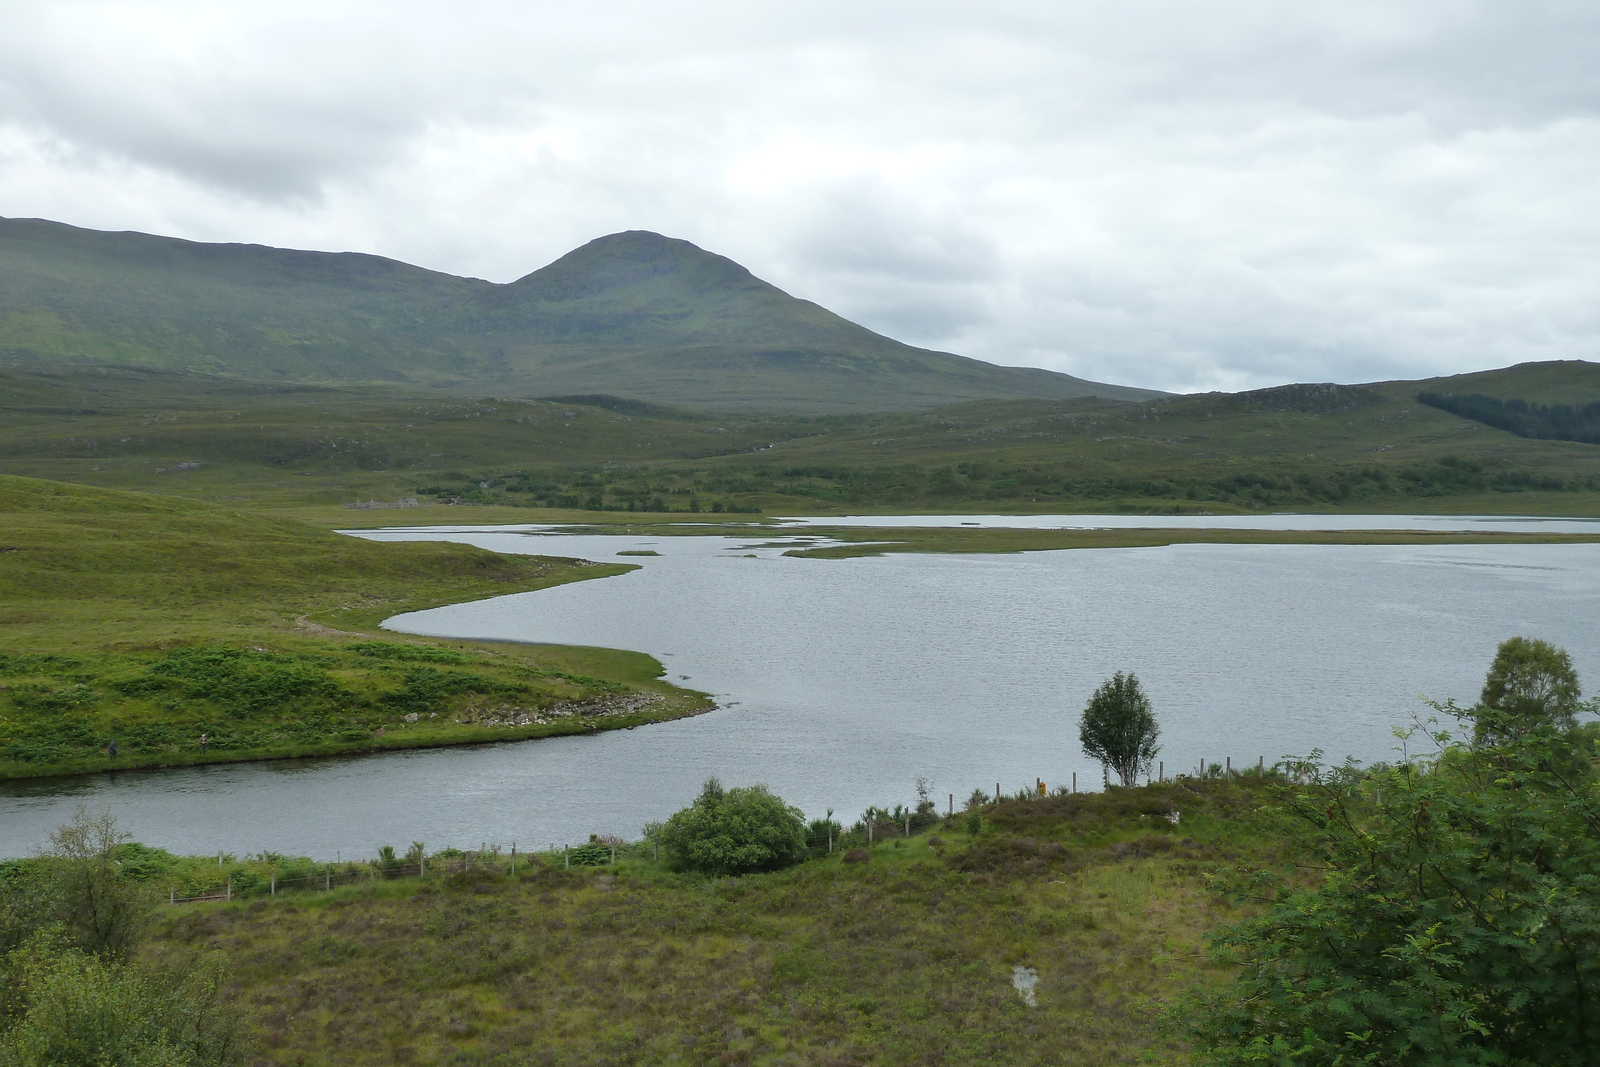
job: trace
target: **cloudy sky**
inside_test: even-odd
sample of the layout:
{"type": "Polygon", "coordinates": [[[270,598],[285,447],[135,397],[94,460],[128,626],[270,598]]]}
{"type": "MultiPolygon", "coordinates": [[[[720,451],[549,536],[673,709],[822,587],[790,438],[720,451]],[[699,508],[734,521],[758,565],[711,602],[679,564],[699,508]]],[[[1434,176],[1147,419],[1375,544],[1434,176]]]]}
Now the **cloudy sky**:
{"type": "Polygon", "coordinates": [[[1600,4],[1557,0],[995,0],[955,3],[938,0],[655,0],[251,3],[0,0],[0,214],[217,241],[374,252],[452,273],[511,281],[595,236],[624,229],[655,229],[732,257],[779,286],[897,338],[1006,364],[1043,366],[1101,380],[1179,390],[1427,376],[1539,359],[1600,357],[1600,4]]]}

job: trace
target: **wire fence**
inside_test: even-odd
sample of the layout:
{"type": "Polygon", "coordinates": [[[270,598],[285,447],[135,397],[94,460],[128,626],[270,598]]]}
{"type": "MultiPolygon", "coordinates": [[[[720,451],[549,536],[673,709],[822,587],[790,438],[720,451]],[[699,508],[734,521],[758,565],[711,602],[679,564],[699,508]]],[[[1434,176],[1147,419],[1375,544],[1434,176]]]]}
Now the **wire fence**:
{"type": "MultiPolygon", "coordinates": [[[[173,905],[268,897],[286,893],[330,892],[338,888],[399,880],[459,877],[470,874],[514,876],[537,866],[567,869],[611,865],[629,857],[660,859],[659,841],[652,839],[630,843],[613,836],[598,836],[582,846],[557,845],[537,853],[488,847],[482,850],[387,858],[371,861],[308,865],[299,862],[289,868],[264,871],[240,865],[229,869],[220,862],[216,881],[191,877],[183,886],[169,885],[169,903],[173,905]]],[[[909,838],[967,812],[977,805],[1100,790],[1081,787],[1075,772],[1052,787],[1041,778],[1008,794],[997,781],[992,796],[979,789],[960,801],[955,793],[946,794],[945,812],[927,798],[915,808],[898,805],[892,809],[869,807],[850,827],[834,820],[832,811],[808,827],[807,848],[820,853],[898,838],[909,838]]],[[[1163,760],[1145,780],[1145,785],[1230,777],[1298,777],[1300,768],[1283,762],[1269,766],[1261,756],[1253,766],[1225,757],[1220,764],[1202,759],[1193,770],[1167,775],[1163,760]]],[[[1097,786],[1111,784],[1103,777],[1097,786]]]]}
{"type": "Polygon", "coordinates": [[[290,869],[298,873],[260,872],[242,866],[219,871],[218,884],[195,885],[195,879],[182,887],[174,883],[169,886],[169,903],[173,905],[277,896],[282,893],[307,892],[330,892],[336,888],[407,879],[459,876],[472,872],[514,875],[538,862],[548,862],[514,850],[509,854],[496,851],[427,857],[394,862],[345,863],[320,865],[309,870],[299,866],[290,869]]]}

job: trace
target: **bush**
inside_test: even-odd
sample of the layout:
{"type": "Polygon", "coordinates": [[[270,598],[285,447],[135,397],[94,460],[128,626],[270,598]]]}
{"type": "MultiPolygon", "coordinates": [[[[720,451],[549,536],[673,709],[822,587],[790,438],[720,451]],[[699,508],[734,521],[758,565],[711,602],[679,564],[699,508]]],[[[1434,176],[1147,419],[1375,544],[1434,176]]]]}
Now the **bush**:
{"type": "Polygon", "coordinates": [[[156,976],[54,943],[46,936],[38,936],[4,958],[5,1028],[0,1031],[0,1063],[8,1067],[215,1067],[244,1061],[243,1022],[221,1003],[222,968],[213,967],[171,977],[156,976]]]}
{"type": "Polygon", "coordinates": [[[590,843],[571,848],[565,853],[565,862],[571,867],[590,866],[604,866],[612,863],[613,855],[610,847],[596,842],[590,843]]]}
{"type": "MultiPolygon", "coordinates": [[[[1431,765],[1405,765],[1360,773],[1352,767],[1317,774],[1308,785],[1284,787],[1281,811],[1300,831],[1321,883],[1311,888],[1290,880],[1272,887],[1267,913],[1215,937],[1218,953],[1241,969],[1232,991],[1209,1005],[1195,1026],[1204,1064],[1376,1064],[1394,1067],[1493,1064],[1560,1067],[1592,1064],[1600,1039],[1600,910],[1595,901],[1600,866],[1600,783],[1583,732],[1560,729],[1560,702],[1576,694],[1552,686],[1543,709],[1519,707],[1516,733],[1493,745],[1498,729],[1468,745],[1439,734],[1443,750],[1431,765]]],[[[1506,666],[1498,657],[1486,693],[1506,666]]]]}
{"type": "Polygon", "coordinates": [[[805,854],[806,830],[803,814],[760,785],[725,790],[716,778],[710,778],[693,804],[671,816],[661,831],[661,844],[677,868],[718,876],[779,869],[798,861],[805,854]]]}

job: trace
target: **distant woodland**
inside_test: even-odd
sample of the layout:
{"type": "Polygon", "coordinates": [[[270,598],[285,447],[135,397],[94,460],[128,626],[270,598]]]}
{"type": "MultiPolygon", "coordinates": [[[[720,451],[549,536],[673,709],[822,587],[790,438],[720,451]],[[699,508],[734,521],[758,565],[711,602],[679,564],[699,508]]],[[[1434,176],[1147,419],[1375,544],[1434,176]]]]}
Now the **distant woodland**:
{"type": "Polygon", "coordinates": [[[1501,399],[1475,394],[1461,396],[1426,392],[1417,395],[1418,401],[1429,406],[1531,439],[1558,440],[1600,444],[1600,401],[1580,406],[1535,404],[1518,398],[1501,399]]]}

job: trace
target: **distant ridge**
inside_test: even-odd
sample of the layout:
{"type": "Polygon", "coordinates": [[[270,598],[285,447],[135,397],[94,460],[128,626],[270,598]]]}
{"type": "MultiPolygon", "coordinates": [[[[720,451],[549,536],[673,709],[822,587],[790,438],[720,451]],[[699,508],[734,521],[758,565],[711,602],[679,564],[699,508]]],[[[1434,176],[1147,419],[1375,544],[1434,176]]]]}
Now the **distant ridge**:
{"type": "Polygon", "coordinates": [[[509,285],[458,277],[371,255],[288,250],[248,244],[207,244],[131,232],[94,231],[39,219],[0,219],[0,360],[22,362],[145,365],[272,381],[325,384],[381,382],[479,395],[611,395],[626,399],[710,409],[804,413],[924,409],[972,399],[1150,399],[1160,392],[1093,382],[1034,368],[1011,368],[902,344],[782,292],[733,261],[684,241],[641,230],[599,237],[509,285]]]}

